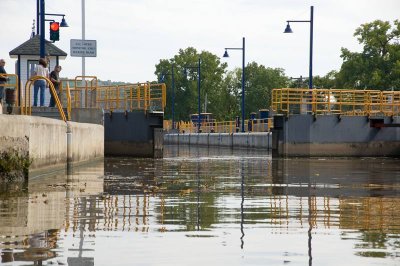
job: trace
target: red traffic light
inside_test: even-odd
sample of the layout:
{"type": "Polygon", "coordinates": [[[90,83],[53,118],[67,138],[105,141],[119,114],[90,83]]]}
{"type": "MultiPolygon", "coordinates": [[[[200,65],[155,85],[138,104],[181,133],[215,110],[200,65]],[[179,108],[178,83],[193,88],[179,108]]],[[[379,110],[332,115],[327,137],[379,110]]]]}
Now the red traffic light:
{"type": "Polygon", "coordinates": [[[58,31],[60,26],[59,27],[59,23],[57,22],[52,22],[50,25],[50,29],[53,31],[58,31]]]}

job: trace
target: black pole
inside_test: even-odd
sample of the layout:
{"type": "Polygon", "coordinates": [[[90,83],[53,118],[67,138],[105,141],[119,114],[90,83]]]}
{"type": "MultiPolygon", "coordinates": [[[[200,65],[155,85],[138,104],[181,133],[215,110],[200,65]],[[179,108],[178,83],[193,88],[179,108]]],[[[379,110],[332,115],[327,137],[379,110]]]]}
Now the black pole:
{"type": "Polygon", "coordinates": [[[22,97],[21,92],[21,87],[22,83],[21,78],[21,55],[18,55],[17,67],[18,75],[18,105],[21,106],[22,97]]]}
{"type": "Polygon", "coordinates": [[[172,129],[175,129],[175,112],[174,108],[175,104],[175,90],[174,73],[174,66],[172,63],[172,70],[171,68],[172,74],[171,72],[172,78],[172,129]]]}
{"type": "Polygon", "coordinates": [[[244,132],[245,132],[245,124],[244,126],[245,120],[245,37],[243,37],[242,56],[242,122],[241,127],[242,125],[241,131],[244,132]]]}
{"type": "Polygon", "coordinates": [[[310,59],[309,66],[309,89],[312,89],[313,87],[313,70],[312,72],[313,64],[313,16],[314,10],[313,6],[311,6],[310,23],[310,56],[309,61],[310,59]]]}
{"type": "Polygon", "coordinates": [[[198,63],[198,133],[200,133],[200,129],[201,117],[201,107],[200,96],[201,76],[201,68],[200,64],[201,64],[200,58],[199,56],[198,63]]]}
{"type": "Polygon", "coordinates": [[[44,58],[45,56],[45,33],[44,29],[45,17],[45,0],[40,0],[40,58],[44,58]]]}
{"type": "Polygon", "coordinates": [[[40,26],[39,13],[40,15],[40,0],[37,0],[37,9],[36,24],[36,35],[38,35],[39,34],[40,26]]]}

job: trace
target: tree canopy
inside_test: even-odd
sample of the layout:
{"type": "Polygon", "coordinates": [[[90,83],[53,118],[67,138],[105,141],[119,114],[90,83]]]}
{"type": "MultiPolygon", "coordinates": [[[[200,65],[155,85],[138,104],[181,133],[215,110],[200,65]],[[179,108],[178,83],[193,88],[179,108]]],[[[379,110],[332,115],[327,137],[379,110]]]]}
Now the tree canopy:
{"type": "MultiPolygon", "coordinates": [[[[164,77],[162,81],[167,84],[167,107],[165,111],[166,118],[170,119],[172,115],[172,64],[174,68],[175,102],[175,121],[181,120],[188,121],[189,115],[198,112],[198,92],[197,83],[198,71],[197,69],[199,57],[201,68],[201,86],[200,90],[201,108],[202,112],[211,112],[217,120],[233,120],[235,116],[240,115],[241,101],[241,80],[242,70],[238,68],[231,71],[226,71],[227,63],[222,63],[218,56],[206,51],[199,53],[192,47],[184,49],[180,49],[178,54],[170,59],[163,59],[157,64],[155,73],[159,78],[164,77]],[[186,68],[187,75],[183,72],[186,68]]],[[[246,103],[245,108],[247,117],[250,112],[258,112],[259,109],[264,109],[269,108],[272,88],[278,88],[286,85],[288,80],[284,73],[283,69],[274,69],[252,62],[245,67],[246,79],[245,87],[246,95],[246,103]]]]}
{"type": "Polygon", "coordinates": [[[372,22],[364,24],[357,28],[354,35],[363,47],[362,52],[352,52],[345,48],[341,48],[341,55],[343,62],[340,70],[337,76],[337,84],[342,88],[374,89],[387,90],[400,88],[400,46],[399,42],[400,36],[400,24],[398,19],[394,21],[393,26],[387,21],[376,20],[372,22]]]}
{"type": "MultiPolygon", "coordinates": [[[[201,86],[200,91],[201,111],[213,113],[216,120],[232,120],[241,113],[241,96],[242,68],[236,68],[230,71],[227,70],[227,63],[221,61],[219,57],[207,51],[198,52],[195,48],[189,47],[185,49],[180,49],[177,55],[170,59],[161,59],[156,66],[155,74],[159,77],[164,76],[163,82],[167,83],[167,106],[165,112],[166,119],[171,119],[172,113],[172,65],[174,69],[175,91],[175,121],[181,120],[188,121],[191,114],[198,112],[198,91],[197,84],[198,72],[197,68],[199,57],[201,61],[201,86]],[[184,74],[185,67],[188,73],[184,74]]],[[[315,88],[335,89],[378,89],[383,90],[400,89],[400,22],[396,19],[392,24],[387,21],[376,20],[370,23],[363,24],[355,30],[354,35],[362,46],[362,52],[353,52],[345,48],[341,49],[342,66],[339,71],[333,70],[329,72],[324,76],[313,76],[313,83],[315,88]]],[[[293,87],[307,87],[308,79],[293,79],[286,76],[283,68],[269,68],[254,62],[249,62],[245,68],[245,114],[247,118],[251,112],[257,112],[261,109],[268,109],[271,105],[272,88],[293,87]]]]}

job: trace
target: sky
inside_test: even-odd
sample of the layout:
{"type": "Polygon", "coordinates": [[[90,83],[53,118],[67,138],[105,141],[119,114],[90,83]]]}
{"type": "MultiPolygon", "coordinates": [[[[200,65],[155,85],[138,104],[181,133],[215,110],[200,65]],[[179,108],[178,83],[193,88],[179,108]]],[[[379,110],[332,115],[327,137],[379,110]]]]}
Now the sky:
{"type": "MultiPolygon", "coordinates": [[[[290,23],[294,34],[283,34],[287,20],[310,20],[310,6],[314,6],[313,75],[324,75],[333,70],[339,70],[342,62],[340,55],[342,46],[353,51],[361,51],[362,47],[353,35],[358,26],[378,19],[392,22],[396,19],[400,19],[400,0],[167,0],[85,0],[85,28],[86,40],[97,40],[97,57],[89,57],[85,59],[86,75],[96,76],[101,80],[132,82],[142,82],[156,80],[155,66],[162,59],[170,59],[182,49],[193,47],[199,52],[205,50],[222,57],[225,47],[242,47],[242,37],[246,39],[245,58],[246,64],[253,61],[266,67],[283,68],[288,77],[308,76],[309,63],[310,23],[290,23]]],[[[9,52],[30,38],[33,20],[36,19],[36,0],[0,0],[1,35],[0,48],[0,57],[6,60],[6,72],[15,74],[15,60],[10,58],[9,52]]],[[[82,58],[70,56],[70,39],[82,39],[82,0],[45,0],[45,10],[47,14],[64,14],[69,27],[60,29],[60,40],[54,44],[67,53],[67,58],[59,63],[64,68],[59,76],[71,78],[82,74],[82,58]]],[[[242,55],[239,51],[229,51],[230,57],[220,59],[228,64],[229,70],[242,66],[242,55]]],[[[60,21],[61,17],[47,15],[45,19],[60,21]]],[[[46,22],[46,39],[49,39],[49,28],[46,22]]]]}

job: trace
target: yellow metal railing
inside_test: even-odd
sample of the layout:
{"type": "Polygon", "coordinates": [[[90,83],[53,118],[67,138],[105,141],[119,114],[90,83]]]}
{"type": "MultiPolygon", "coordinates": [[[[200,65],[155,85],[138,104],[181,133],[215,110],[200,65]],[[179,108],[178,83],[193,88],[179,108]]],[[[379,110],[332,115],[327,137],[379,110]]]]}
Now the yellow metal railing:
{"type": "Polygon", "coordinates": [[[96,107],[112,111],[117,109],[130,111],[134,110],[155,111],[164,111],[166,103],[166,88],[165,84],[136,83],[138,84],[129,84],[110,86],[101,86],[97,87],[96,98],[96,107]]]}
{"type": "Polygon", "coordinates": [[[24,96],[24,100],[22,104],[21,105],[21,114],[30,115],[32,114],[32,108],[31,104],[32,100],[32,87],[35,81],[41,79],[45,80],[48,84],[50,89],[50,92],[53,96],[55,100],[56,105],[60,114],[61,119],[66,123],[67,119],[64,113],[62,105],[60,101],[56,90],[54,87],[53,83],[48,78],[40,76],[33,76],[26,82],[25,87],[24,96]]]}
{"type": "Polygon", "coordinates": [[[13,89],[16,100],[15,106],[21,106],[21,114],[31,115],[32,111],[31,107],[32,91],[31,87],[36,80],[43,79],[47,82],[53,95],[57,95],[56,100],[57,107],[63,120],[66,121],[67,119],[62,109],[63,103],[67,108],[67,116],[70,121],[72,108],[101,108],[112,111],[117,109],[127,111],[139,110],[146,111],[158,111],[163,112],[166,105],[166,86],[163,82],[159,84],[143,83],[103,86],[98,86],[98,81],[96,76],[78,76],[74,79],[62,79],[59,96],[55,93],[55,89],[51,81],[45,77],[35,76],[30,78],[25,85],[25,91],[21,93],[22,98],[18,94],[20,93],[18,76],[14,74],[0,74],[1,77],[7,78],[7,82],[0,85],[7,89],[13,89]]]}
{"type": "Polygon", "coordinates": [[[63,80],[63,84],[75,84],[69,88],[69,97],[67,92],[67,102],[70,96],[70,101],[71,108],[100,108],[113,111],[116,110],[125,110],[130,111],[134,110],[155,111],[164,111],[166,104],[166,86],[164,83],[158,84],[142,83],[115,85],[98,85],[97,77],[93,76],[79,76],[72,80],[63,80]]]}
{"type": "MultiPolygon", "coordinates": [[[[66,88],[67,107],[67,113],[69,122],[71,119],[72,106],[71,95],[69,84],[70,83],[67,83],[66,88]]],[[[60,95],[62,95],[61,92],[60,95]]]]}
{"type": "MultiPolygon", "coordinates": [[[[219,122],[203,122],[200,127],[201,133],[232,133],[237,132],[240,128],[236,127],[236,121],[221,121],[219,122]]],[[[245,132],[269,132],[272,126],[272,118],[268,118],[266,119],[259,119],[245,120],[245,132]]],[[[176,123],[176,128],[179,133],[197,133],[198,129],[196,123],[181,121],[176,123]]],[[[164,128],[167,132],[172,129],[172,122],[168,120],[164,120],[164,128]]]]}
{"type": "Polygon", "coordinates": [[[314,114],[318,115],[329,114],[352,115],[360,115],[364,116],[377,115],[384,115],[391,116],[400,114],[400,91],[359,90],[311,89],[283,88],[285,89],[274,89],[272,93],[272,109],[274,112],[288,115],[293,114],[314,114]]]}

